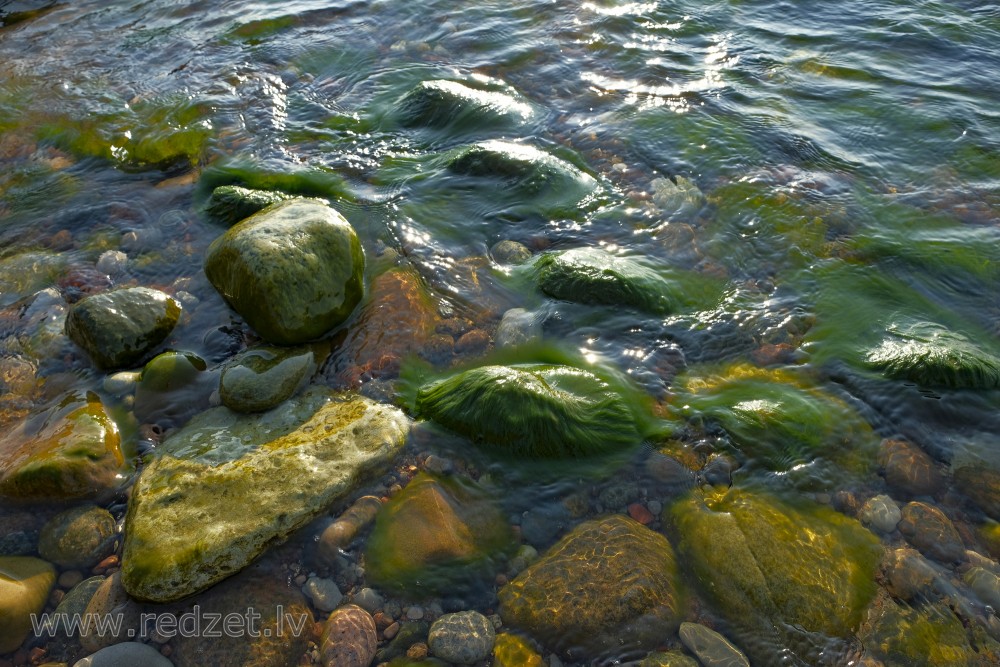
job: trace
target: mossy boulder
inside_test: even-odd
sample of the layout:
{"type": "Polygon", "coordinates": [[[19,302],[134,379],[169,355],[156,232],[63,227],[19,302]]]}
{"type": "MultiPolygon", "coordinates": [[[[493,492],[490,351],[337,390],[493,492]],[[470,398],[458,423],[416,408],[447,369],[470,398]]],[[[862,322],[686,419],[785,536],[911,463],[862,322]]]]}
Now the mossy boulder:
{"type": "Polygon", "coordinates": [[[52,565],[43,560],[31,557],[11,556],[2,556],[0,560],[0,654],[11,652],[17,649],[32,630],[31,615],[41,613],[45,606],[50,592],[56,580],[56,572],[52,565]]]}
{"type": "Polygon", "coordinates": [[[672,524],[677,536],[681,559],[717,612],[730,622],[753,659],[767,661],[760,653],[769,642],[775,650],[806,651],[814,649],[813,638],[847,638],[860,626],[864,610],[876,591],[874,576],[880,552],[877,538],[855,521],[822,506],[811,506],[800,502],[794,507],[762,494],[735,488],[693,492],[673,505],[663,517],[672,524]]]}
{"type": "Polygon", "coordinates": [[[533,107],[508,92],[497,89],[485,89],[450,80],[430,80],[421,82],[408,92],[399,103],[397,113],[402,124],[408,126],[425,126],[451,129],[468,126],[483,129],[490,126],[510,126],[529,121],[533,114],[533,107]]]}
{"type": "Polygon", "coordinates": [[[227,362],[222,371],[219,389],[223,405],[238,412],[250,413],[266,411],[282,403],[304,387],[325,357],[325,351],[318,346],[301,346],[290,348],[262,345],[241,352],[227,362]]]}
{"type": "Polygon", "coordinates": [[[628,404],[612,385],[588,371],[568,366],[539,365],[489,366],[472,369],[422,387],[417,394],[417,408],[420,413],[457,432],[507,453],[540,458],[553,458],[583,456],[616,450],[636,444],[641,440],[628,404]]]}
{"type": "Polygon", "coordinates": [[[285,403],[283,410],[253,415],[238,414],[224,407],[207,410],[167,438],[152,455],[134,487],[127,512],[122,571],[125,590],[138,599],[162,602],[176,600],[204,589],[242,569],[265,550],[320,514],[393,456],[402,445],[409,428],[408,420],[399,410],[353,394],[337,395],[319,386],[285,403]]]}
{"type": "Polygon", "coordinates": [[[881,343],[868,351],[865,357],[866,364],[893,379],[909,381],[929,387],[988,389],[1000,387],[1000,357],[977,345],[963,335],[936,324],[925,322],[918,322],[902,327],[890,327],[881,343]]]}
{"type": "Polygon", "coordinates": [[[593,659],[612,652],[617,658],[636,652],[642,653],[659,645],[676,630],[683,612],[674,552],[667,539],[622,514],[583,522],[499,591],[500,614],[506,624],[524,630],[553,649],[572,659],[593,659]]]}
{"type": "Polygon", "coordinates": [[[481,584],[495,572],[494,560],[515,547],[511,529],[499,508],[485,492],[473,483],[456,477],[437,477],[422,473],[412,479],[405,489],[381,509],[365,550],[366,571],[370,581],[378,587],[416,595],[443,593],[481,584]]]}
{"type": "Polygon", "coordinates": [[[41,531],[38,548],[38,553],[48,560],[64,568],[88,569],[93,566],[111,551],[111,543],[116,534],[116,525],[114,517],[106,509],[92,505],[85,505],[60,513],[48,521],[41,531]]]}
{"type": "Polygon", "coordinates": [[[458,174],[501,180],[528,194],[536,194],[547,191],[570,190],[582,195],[594,189],[597,185],[594,178],[568,162],[530,145],[501,140],[488,140],[459,149],[449,160],[448,166],[451,171],[458,174]]]}
{"type": "Polygon", "coordinates": [[[171,333],[178,321],[181,311],[181,304],[165,293],[145,287],[135,287],[109,291],[84,298],[73,306],[67,314],[65,328],[67,336],[88,354],[98,367],[108,370],[132,366],[140,362],[171,333]]]}
{"type": "Polygon", "coordinates": [[[264,339],[274,344],[293,345],[319,338],[347,319],[362,297],[364,258],[360,242],[353,228],[337,211],[315,200],[296,198],[273,205],[233,226],[209,247],[204,267],[207,277],[227,302],[264,339]]]}
{"type": "Polygon", "coordinates": [[[252,189],[234,185],[225,185],[217,187],[213,190],[206,207],[206,213],[212,218],[231,226],[271,205],[291,198],[292,196],[281,192],[273,191],[252,189]]]}
{"type": "Polygon", "coordinates": [[[103,497],[124,483],[128,470],[121,448],[119,430],[96,395],[69,394],[55,405],[39,415],[31,416],[0,437],[0,496],[16,499],[44,501],[54,501],[103,497]]]}

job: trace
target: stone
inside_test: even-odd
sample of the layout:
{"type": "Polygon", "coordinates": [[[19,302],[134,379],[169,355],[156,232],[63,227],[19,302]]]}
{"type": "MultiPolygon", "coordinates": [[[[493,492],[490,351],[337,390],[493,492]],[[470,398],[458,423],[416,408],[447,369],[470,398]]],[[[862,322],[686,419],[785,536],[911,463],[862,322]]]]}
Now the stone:
{"type": "Polygon", "coordinates": [[[77,568],[88,569],[101,560],[110,550],[116,535],[116,523],[114,517],[105,509],[91,505],[79,507],[60,513],[47,522],[41,531],[38,549],[40,556],[63,568],[77,568]]]}
{"type": "Polygon", "coordinates": [[[624,515],[613,515],[580,524],[499,591],[500,613],[504,623],[523,630],[572,660],[586,655],[588,660],[611,653],[617,657],[657,646],[677,628],[683,609],[673,548],[665,538],[624,515]]]}
{"type": "Polygon", "coordinates": [[[470,125],[476,128],[493,125],[509,126],[522,123],[530,119],[533,114],[532,107],[506,90],[494,86],[490,89],[482,89],[483,81],[477,81],[477,88],[462,82],[446,80],[429,80],[418,83],[400,102],[397,112],[402,123],[407,126],[424,126],[446,128],[453,132],[458,127],[470,125]]]}
{"type": "Polygon", "coordinates": [[[907,541],[928,557],[944,563],[958,562],[965,560],[965,547],[958,532],[950,520],[937,508],[928,504],[914,501],[909,503],[902,508],[900,521],[898,527],[901,533],[906,537],[907,541]]]}
{"type": "Polygon", "coordinates": [[[667,652],[658,652],[650,654],[644,658],[638,667],[699,667],[698,661],[678,651],[671,651],[667,652]]]}
{"type": "Polygon", "coordinates": [[[371,614],[380,609],[384,603],[384,598],[373,589],[367,587],[363,588],[354,595],[352,600],[355,604],[371,614]]]}
{"type": "Polygon", "coordinates": [[[381,500],[374,496],[362,496],[322,531],[318,541],[318,555],[321,561],[328,566],[332,566],[341,551],[346,549],[354,540],[362,530],[372,523],[382,506],[381,500]]]}
{"type": "Polygon", "coordinates": [[[448,168],[455,173],[474,177],[498,179],[505,181],[509,188],[526,195],[535,195],[545,193],[557,193],[562,197],[577,201],[596,188],[597,184],[593,177],[567,162],[530,145],[502,140],[487,140],[457,150],[449,159],[448,168]]]}
{"type": "Polygon", "coordinates": [[[490,247],[490,254],[497,263],[504,265],[518,265],[523,264],[532,258],[532,253],[530,249],[522,243],[510,240],[502,240],[490,247]]]}
{"type": "Polygon", "coordinates": [[[235,411],[249,413],[266,411],[277,406],[303,389],[326,356],[320,346],[285,348],[275,346],[263,345],[248,349],[236,355],[225,364],[221,374],[219,389],[222,404],[235,411]]]}
{"type": "Polygon", "coordinates": [[[114,619],[113,624],[102,635],[95,626],[91,626],[87,632],[80,632],[80,645],[87,651],[95,652],[112,645],[126,641],[140,632],[141,618],[141,607],[129,597],[122,585],[121,572],[116,572],[103,580],[92,595],[84,613],[91,614],[90,618],[100,618],[114,619]]]}
{"type": "Polygon", "coordinates": [[[145,667],[174,667],[174,663],[160,653],[157,649],[150,645],[137,642],[125,642],[104,648],[74,663],[73,667],[134,667],[139,664],[145,667]]]}
{"type": "Polygon", "coordinates": [[[995,520],[1000,520],[1000,472],[987,467],[972,465],[963,465],[955,470],[953,474],[954,487],[966,496],[988,516],[995,520]]]}
{"type": "Polygon", "coordinates": [[[95,576],[84,580],[74,586],[57,606],[55,611],[56,615],[65,618],[71,618],[78,613],[82,618],[94,596],[105,580],[106,576],[95,576]]]}
{"type": "Polygon", "coordinates": [[[324,627],[320,648],[322,664],[326,667],[369,667],[375,656],[378,640],[376,627],[371,615],[363,609],[355,605],[347,605],[331,614],[324,627]]]}
{"type": "Polygon", "coordinates": [[[881,442],[878,457],[878,463],[884,474],[887,484],[893,489],[914,496],[935,495],[944,488],[944,479],[931,458],[917,446],[904,440],[885,439],[881,442]]]}
{"type": "Polygon", "coordinates": [[[0,561],[0,654],[12,652],[17,649],[32,631],[31,614],[37,614],[42,612],[56,579],[56,573],[51,564],[37,558],[21,556],[1,556],[0,561]]]}
{"type": "Polygon", "coordinates": [[[107,250],[100,255],[96,263],[97,270],[110,276],[117,276],[123,274],[127,268],[128,264],[128,254],[117,250],[107,250]]]}
{"type": "Polygon", "coordinates": [[[826,638],[849,638],[861,623],[866,606],[875,594],[874,576],[880,550],[878,540],[860,524],[824,506],[798,502],[794,508],[767,495],[733,487],[692,492],[672,506],[664,518],[676,531],[679,552],[701,590],[717,611],[732,624],[736,639],[749,653],[752,660],[766,663],[773,658],[769,645],[779,652],[793,646],[798,657],[808,663],[818,660],[813,651],[836,655],[826,638]],[[811,638],[825,635],[822,648],[811,645],[811,638]]]}
{"type": "Polygon", "coordinates": [[[251,189],[235,185],[224,185],[217,187],[213,190],[206,207],[206,212],[211,218],[228,225],[233,225],[273,204],[292,198],[283,192],[251,189]]]}
{"type": "Polygon", "coordinates": [[[871,497],[862,507],[858,517],[863,524],[882,534],[888,534],[894,531],[902,516],[899,507],[889,496],[883,495],[871,497]]]}
{"type": "Polygon", "coordinates": [[[366,572],[370,583],[376,587],[405,592],[446,593],[462,586],[471,587],[492,579],[495,560],[513,548],[513,536],[503,514],[488,495],[474,483],[455,476],[439,478],[423,472],[413,478],[403,491],[392,498],[379,513],[365,549],[366,572]]]}
{"type": "Polygon", "coordinates": [[[524,639],[516,635],[508,633],[501,633],[496,635],[493,650],[493,667],[544,667],[543,659],[524,639]]]}
{"type": "Polygon", "coordinates": [[[294,345],[319,338],[346,320],[362,298],[364,258],[360,242],[353,228],[336,210],[316,201],[297,198],[276,204],[238,223],[210,244],[203,267],[208,279],[229,305],[267,342],[283,345],[294,345]]]}
{"type": "Polygon", "coordinates": [[[569,458],[619,450],[637,444],[641,440],[628,404],[618,390],[608,382],[588,371],[567,366],[534,364],[513,366],[487,366],[471,369],[421,387],[417,395],[417,411],[458,433],[509,454],[537,458],[569,458]]]}
{"type": "Polygon", "coordinates": [[[197,413],[210,407],[210,396],[218,388],[219,378],[218,372],[208,371],[206,362],[193,353],[178,351],[167,351],[156,356],[145,365],[141,372],[136,386],[133,412],[140,423],[154,423],[170,427],[180,426],[197,413]]]}
{"type": "Polygon", "coordinates": [[[65,329],[67,336],[89,356],[100,369],[109,370],[133,366],[141,361],[170,335],[178,321],[182,310],[181,304],[165,293],[144,287],[132,287],[105,292],[86,297],[73,305],[66,316],[65,329]]]}
{"type": "Polygon", "coordinates": [[[6,307],[36,292],[54,284],[65,268],[66,261],[65,256],[59,253],[47,251],[27,251],[0,259],[0,308],[6,307]]]}
{"type": "Polygon", "coordinates": [[[494,344],[498,349],[521,346],[540,341],[542,337],[541,317],[537,314],[522,308],[513,308],[504,312],[494,337],[494,344]]]}
{"type": "Polygon", "coordinates": [[[119,429],[96,395],[71,393],[63,396],[40,414],[33,415],[0,435],[0,496],[29,500],[54,501],[105,497],[124,483],[129,470],[120,447],[119,429]]]}
{"type": "Polygon", "coordinates": [[[448,662],[464,665],[476,663],[487,658],[493,651],[495,639],[495,631],[492,623],[483,615],[475,611],[464,611],[443,615],[432,624],[428,637],[428,647],[433,655],[448,662]]]}
{"type": "Polygon", "coordinates": [[[685,622],[680,625],[679,634],[681,641],[688,650],[695,654],[703,667],[750,667],[750,663],[744,654],[722,635],[703,625],[694,623],[685,622]]]}
{"type": "Polygon", "coordinates": [[[321,578],[313,576],[308,579],[303,587],[303,591],[313,604],[313,606],[321,611],[328,612],[332,611],[337,608],[343,598],[343,595],[335,582],[331,579],[321,578]]]}
{"type": "Polygon", "coordinates": [[[375,658],[377,665],[405,655],[409,648],[413,645],[426,640],[430,629],[430,624],[425,621],[418,621],[414,622],[405,622],[401,624],[397,633],[387,645],[377,651],[375,658]]]}
{"type": "Polygon", "coordinates": [[[245,416],[222,407],[203,412],[170,436],[155,451],[133,488],[127,514],[122,569],[127,590],[138,599],[162,602],[176,600],[206,588],[243,568],[270,546],[282,540],[320,514],[395,455],[403,445],[410,423],[400,410],[353,394],[338,395],[318,386],[285,403],[283,410],[245,416]],[[214,527],[210,534],[200,530],[205,524],[214,527]]]}

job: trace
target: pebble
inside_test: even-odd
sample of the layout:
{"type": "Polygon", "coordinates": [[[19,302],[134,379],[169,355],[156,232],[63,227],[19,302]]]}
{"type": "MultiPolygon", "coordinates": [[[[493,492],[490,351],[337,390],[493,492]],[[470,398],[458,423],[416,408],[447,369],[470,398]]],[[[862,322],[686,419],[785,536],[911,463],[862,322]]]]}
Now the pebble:
{"type": "Polygon", "coordinates": [[[126,253],[116,250],[108,250],[101,254],[97,260],[96,267],[101,272],[113,277],[124,273],[127,267],[128,257],[126,253]]]}
{"type": "Polygon", "coordinates": [[[365,587],[361,589],[353,598],[353,602],[370,613],[372,613],[381,608],[384,603],[384,599],[374,589],[365,587]]]}
{"type": "Polygon", "coordinates": [[[885,564],[887,589],[892,596],[902,601],[909,601],[917,598],[931,587],[936,577],[934,566],[930,563],[916,550],[908,548],[900,548],[892,552],[887,558],[885,564]]]}
{"type": "Polygon", "coordinates": [[[322,611],[330,612],[337,608],[343,598],[343,595],[334,581],[330,579],[321,578],[313,576],[308,579],[303,587],[303,592],[312,602],[314,607],[322,611]]]}
{"type": "Polygon", "coordinates": [[[627,507],[628,514],[631,518],[643,525],[650,525],[655,519],[654,514],[645,506],[640,503],[632,503],[627,507]]]}
{"type": "Polygon", "coordinates": [[[563,508],[535,508],[524,512],[521,518],[521,534],[525,541],[537,547],[546,546],[552,542],[556,536],[567,524],[568,514],[563,508]]]}
{"type": "Polygon", "coordinates": [[[408,658],[415,661],[420,661],[426,658],[428,655],[429,650],[427,644],[421,643],[415,643],[408,648],[406,654],[408,658]]]}
{"type": "Polygon", "coordinates": [[[911,443],[900,440],[884,439],[881,444],[877,460],[889,486],[911,496],[935,495],[944,488],[944,479],[933,461],[922,449],[911,443]]]}
{"type": "Polygon", "coordinates": [[[73,667],[134,667],[139,664],[145,667],[173,667],[173,663],[157,650],[151,646],[137,642],[124,642],[104,648],[74,663],[73,667]]]}
{"type": "Polygon", "coordinates": [[[454,468],[454,466],[451,460],[435,455],[429,455],[424,461],[423,465],[425,470],[437,474],[446,474],[452,472],[454,468]]]}
{"type": "Polygon", "coordinates": [[[392,639],[398,634],[400,627],[399,622],[394,622],[383,630],[383,637],[388,640],[392,639]]]}
{"type": "Polygon", "coordinates": [[[525,569],[538,558],[538,551],[530,545],[521,545],[510,561],[510,572],[512,576],[515,576],[525,569]]]}
{"type": "Polygon", "coordinates": [[[420,620],[424,618],[424,611],[422,607],[416,606],[410,606],[406,611],[406,618],[413,621],[420,620]]]}
{"type": "Polygon", "coordinates": [[[911,502],[902,508],[902,518],[897,527],[910,543],[926,556],[944,563],[950,563],[964,560],[965,550],[962,540],[953,524],[937,507],[921,502],[911,502]]]}
{"type": "Polygon", "coordinates": [[[542,334],[541,317],[530,311],[520,308],[514,308],[508,310],[503,314],[495,335],[495,347],[500,348],[514,347],[541,340],[542,334]]]}
{"type": "Polygon", "coordinates": [[[974,567],[965,573],[963,580],[968,585],[981,601],[993,607],[994,610],[1000,610],[1000,576],[990,571],[980,567],[974,567]]]}
{"type": "Polygon", "coordinates": [[[694,623],[685,622],[680,625],[679,634],[680,638],[685,647],[695,654],[704,667],[750,667],[750,663],[742,652],[720,634],[703,625],[694,623]]]}
{"type": "Polygon", "coordinates": [[[662,513],[663,507],[662,503],[659,501],[653,500],[646,503],[649,510],[654,516],[658,516],[662,513]]]}
{"type": "Polygon", "coordinates": [[[481,329],[473,329],[460,337],[454,344],[454,350],[456,354],[469,355],[479,354],[484,352],[489,348],[490,340],[489,334],[485,331],[481,329]]]}
{"type": "Polygon", "coordinates": [[[41,530],[39,541],[38,550],[42,557],[64,568],[84,568],[91,567],[105,556],[111,550],[111,544],[115,537],[116,525],[114,518],[106,509],[91,505],[84,505],[62,512],[49,520],[41,530]]]}
{"type": "Polygon", "coordinates": [[[323,531],[319,537],[317,547],[318,556],[325,565],[330,566],[334,564],[341,550],[346,549],[356,537],[360,531],[372,522],[382,505],[381,500],[374,496],[363,496],[356,501],[323,531]]]}
{"type": "Polygon", "coordinates": [[[519,242],[511,240],[502,240],[491,247],[490,253],[495,261],[500,264],[518,265],[524,263],[530,259],[532,255],[531,250],[525,245],[519,242]]]}
{"type": "Polygon", "coordinates": [[[472,664],[484,660],[491,654],[495,640],[495,630],[493,624],[483,615],[473,610],[443,615],[431,627],[428,639],[429,650],[434,656],[446,661],[459,664],[472,664]]]}
{"type": "Polygon", "coordinates": [[[895,502],[889,497],[885,495],[878,495],[868,500],[860,510],[859,517],[863,524],[877,532],[885,534],[893,533],[902,517],[901,511],[895,502]]]}
{"type": "Polygon", "coordinates": [[[120,396],[134,391],[140,376],[140,372],[128,371],[123,371],[108,375],[103,382],[103,387],[106,392],[115,396],[120,396]]]}
{"type": "Polygon", "coordinates": [[[345,606],[332,613],[324,627],[321,648],[321,656],[323,667],[368,667],[375,657],[378,642],[375,624],[371,614],[354,604],[345,606]]]}

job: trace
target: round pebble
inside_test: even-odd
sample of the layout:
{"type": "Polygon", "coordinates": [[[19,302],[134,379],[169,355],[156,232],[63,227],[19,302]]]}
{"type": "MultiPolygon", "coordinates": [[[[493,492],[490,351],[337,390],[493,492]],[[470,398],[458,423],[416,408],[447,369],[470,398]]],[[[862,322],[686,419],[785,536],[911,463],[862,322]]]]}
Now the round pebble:
{"type": "Polygon", "coordinates": [[[384,599],[375,590],[366,587],[361,589],[354,597],[353,602],[370,613],[372,613],[381,608],[384,603],[384,599]]]}
{"type": "Polygon", "coordinates": [[[428,641],[431,654],[446,661],[459,664],[472,664],[484,660],[491,654],[495,640],[495,630],[492,623],[483,615],[474,611],[466,611],[444,615],[431,626],[428,641]]]}
{"type": "Polygon", "coordinates": [[[529,248],[525,245],[519,242],[510,240],[501,240],[490,248],[490,253],[495,261],[501,264],[506,264],[517,265],[522,264],[530,259],[532,254],[529,248]]]}
{"type": "Polygon", "coordinates": [[[96,268],[100,271],[110,276],[114,276],[123,273],[127,267],[128,257],[126,253],[116,250],[108,250],[100,255],[96,264],[96,268]]]}
{"type": "Polygon", "coordinates": [[[895,530],[902,516],[901,510],[891,498],[885,495],[878,495],[868,500],[859,512],[859,517],[862,523],[875,531],[885,534],[889,534],[895,530]]]}
{"type": "Polygon", "coordinates": [[[320,610],[329,612],[337,608],[341,601],[343,596],[337,585],[333,580],[320,578],[315,576],[309,578],[303,587],[303,592],[312,602],[315,607],[320,610]]]}
{"type": "Polygon", "coordinates": [[[422,607],[416,606],[412,606],[407,609],[406,614],[407,619],[412,620],[421,620],[424,616],[424,611],[422,607]]]}

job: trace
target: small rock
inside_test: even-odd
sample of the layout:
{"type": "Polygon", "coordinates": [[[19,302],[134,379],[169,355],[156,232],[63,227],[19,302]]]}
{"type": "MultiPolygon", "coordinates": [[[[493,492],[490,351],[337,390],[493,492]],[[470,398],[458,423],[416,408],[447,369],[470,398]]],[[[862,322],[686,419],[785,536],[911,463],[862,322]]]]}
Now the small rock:
{"type": "Polygon", "coordinates": [[[67,570],[60,574],[57,582],[60,587],[68,590],[72,588],[83,581],[83,574],[78,570],[67,570]]]}
{"type": "Polygon", "coordinates": [[[82,618],[91,600],[106,578],[102,576],[96,576],[84,580],[73,587],[62,600],[56,609],[56,614],[61,615],[65,618],[72,618],[74,614],[79,614],[82,618]]]}
{"type": "Polygon", "coordinates": [[[532,255],[531,250],[525,245],[519,242],[510,240],[502,240],[491,247],[490,253],[495,261],[500,264],[519,265],[528,261],[532,255]]]}
{"type": "Polygon", "coordinates": [[[508,633],[497,634],[493,649],[493,667],[543,667],[542,659],[522,637],[508,633]]]}
{"type": "Polygon", "coordinates": [[[356,605],[347,605],[331,614],[324,628],[321,649],[322,662],[325,667],[368,667],[374,659],[378,642],[375,624],[371,614],[356,605]]]}
{"type": "Polygon", "coordinates": [[[454,348],[455,354],[472,355],[481,354],[489,348],[490,338],[486,331],[480,329],[474,329],[462,335],[455,343],[454,348]]]}
{"type": "Polygon", "coordinates": [[[883,471],[887,483],[890,487],[913,496],[934,495],[944,488],[944,479],[933,461],[923,450],[911,443],[899,440],[886,439],[881,442],[878,458],[878,462],[883,471]]]}
{"type": "Polygon", "coordinates": [[[963,580],[979,598],[980,600],[989,605],[995,610],[1000,610],[1000,576],[990,571],[980,567],[973,567],[964,574],[963,580]]]}
{"type": "Polygon", "coordinates": [[[750,667],[750,663],[744,654],[724,637],[718,633],[700,624],[685,622],[680,625],[679,634],[681,641],[690,651],[696,655],[704,667],[750,667]]]}
{"type": "Polygon", "coordinates": [[[315,577],[310,577],[303,587],[303,591],[317,609],[328,612],[332,611],[337,608],[343,598],[343,595],[334,580],[315,577]]]}
{"type": "Polygon", "coordinates": [[[332,565],[341,550],[346,549],[355,538],[359,532],[373,521],[382,505],[381,500],[374,496],[365,496],[360,498],[323,531],[318,540],[318,555],[325,564],[332,565]]]}
{"type": "Polygon", "coordinates": [[[0,558],[0,654],[11,652],[18,648],[31,631],[30,615],[40,613],[45,605],[56,578],[55,571],[51,564],[33,557],[10,556],[0,558]]]}
{"type": "Polygon", "coordinates": [[[450,614],[446,614],[433,623],[429,634],[428,645],[433,655],[449,662],[461,664],[472,664],[486,659],[492,651],[495,640],[495,631],[493,625],[485,616],[474,611],[467,611],[450,614]]]}
{"type": "Polygon", "coordinates": [[[151,646],[137,642],[124,642],[100,650],[76,662],[73,667],[134,667],[139,664],[145,667],[174,667],[172,662],[151,646]]]}
{"type": "Polygon", "coordinates": [[[932,564],[925,559],[920,553],[913,549],[907,548],[901,548],[895,550],[888,555],[883,565],[886,575],[887,589],[891,595],[897,599],[905,602],[916,599],[928,592],[937,575],[932,564]]]}
{"type": "Polygon", "coordinates": [[[628,506],[627,510],[630,517],[644,525],[648,525],[655,520],[654,514],[641,503],[633,503],[628,506]]]}
{"type": "Polygon", "coordinates": [[[120,572],[116,572],[104,580],[95,592],[88,605],[85,613],[92,614],[91,618],[101,617],[108,618],[118,617],[114,632],[106,632],[101,636],[94,627],[86,634],[81,634],[80,641],[83,648],[88,651],[93,652],[124,641],[138,631],[140,623],[140,606],[129,597],[122,585],[120,572]]]}
{"type": "Polygon", "coordinates": [[[401,627],[399,622],[394,622],[384,629],[383,635],[386,640],[390,640],[394,638],[398,633],[401,627]]]}
{"type": "Polygon", "coordinates": [[[435,455],[429,455],[424,461],[424,469],[431,473],[440,474],[446,474],[452,472],[454,468],[454,466],[451,460],[435,455]]]}
{"type": "Polygon", "coordinates": [[[888,534],[894,531],[902,516],[900,509],[892,499],[885,495],[878,495],[868,500],[860,511],[859,518],[863,524],[880,533],[888,534]]]}
{"type": "Polygon", "coordinates": [[[423,619],[424,615],[424,609],[418,606],[410,606],[406,611],[406,617],[408,620],[415,621],[423,619]]]}
{"type": "Polygon", "coordinates": [[[60,513],[47,522],[41,531],[38,549],[42,557],[64,568],[89,568],[96,564],[109,551],[116,532],[115,518],[105,509],[91,505],[79,507],[60,513]]]}
{"type": "Polygon", "coordinates": [[[416,661],[420,661],[424,659],[428,656],[428,646],[423,643],[415,643],[407,650],[406,654],[409,659],[416,661]]]}
{"type": "Polygon", "coordinates": [[[121,396],[134,391],[141,374],[133,371],[123,371],[106,376],[102,386],[107,393],[117,396],[121,396]]]}
{"type": "Polygon", "coordinates": [[[384,603],[382,596],[372,589],[367,587],[360,590],[353,598],[353,603],[372,614],[381,607],[384,603]]]}
{"type": "Polygon", "coordinates": [[[898,527],[909,542],[925,555],[941,562],[950,563],[964,560],[965,549],[960,536],[952,523],[938,508],[922,502],[911,502],[902,508],[902,517],[898,527]]]}
{"type": "Polygon", "coordinates": [[[103,273],[113,277],[124,273],[127,267],[128,257],[126,253],[116,250],[108,250],[101,254],[96,263],[96,268],[103,273]]]}
{"type": "Polygon", "coordinates": [[[541,339],[542,335],[541,317],[533,312],[520,308],[513,308],[504,312],[495,335],[495,347],[500,348],[505,348],[528,344],[541,339]]]}

